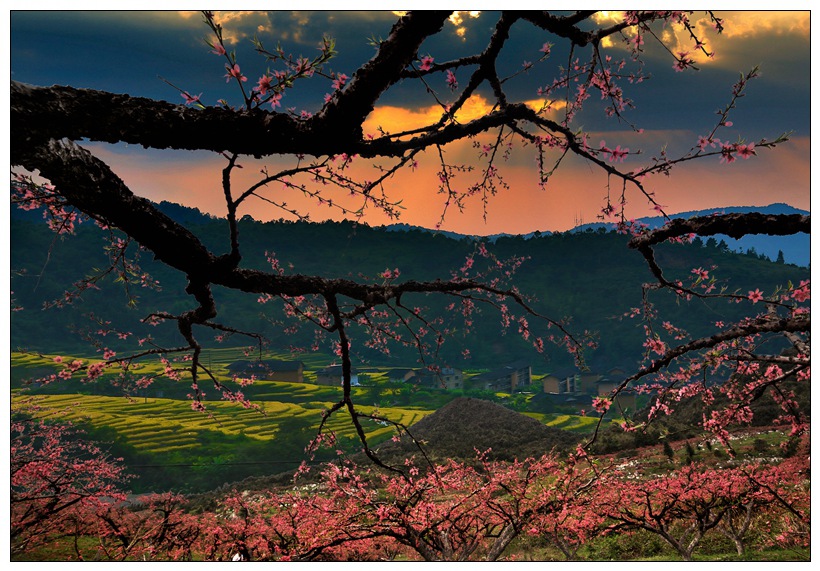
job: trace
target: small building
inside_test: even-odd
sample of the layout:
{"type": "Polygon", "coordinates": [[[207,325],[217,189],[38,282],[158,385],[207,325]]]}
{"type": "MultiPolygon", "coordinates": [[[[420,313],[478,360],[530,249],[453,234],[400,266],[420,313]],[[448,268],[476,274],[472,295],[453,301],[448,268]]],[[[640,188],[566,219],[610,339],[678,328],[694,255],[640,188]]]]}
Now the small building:
{"type": "MultiPolygon", "coordinates": [[[[343,369],[342,365],[331,365],[317,372],[316,379],[316,384],[328,386],[344,386],[343,369]]],[[[359,381],[358,374],[355,369],[351,369],[351,386],[359,386],[359,381]]]]}
{"type": "Polygon", "coordinates": [[[233,374],[240,376],[254,376],[258,379],[263,379],[290,382],[304,382],[304,364],[300,361],[291,361],[272,359],[270,360],[257,360],[253,361],[239,360],[232,363],[228,366],[228,370],[233,374]]]}
{"type": "Polygon", "coordinates": [[[520,360],[501,367],[475,376],[472,380],[475,387],[484,390],[510,393],[527,388],[531,385],[532,381],[531,366],[527,361],[520,360]]]}
{"type": "Polygon", "coordinates": [[[450,390],[459,390],[463,388],[463,382],[464,378],[462,370],[447,366],[437,368],[428,368],[412,371],[413,374],[408,376],[407,381],[424,387],[439,388],[450,390]]]}
{"type": "MultiPolygon", "coordinates": [[[[624,376],[623,370],[615,368],[609,371],[614,374],[602,375],[589,372],[575,373],[568,372],[547,374],[542,378],[543,390],[558,404],[576,404],[588,405],[594,397],[598,396],[610,398],[624,376]]],[[[627,389],[619,394],[615,400],[616,411],[635,411],[636,399],[635,392],[627,389]]]]}
{"type": "Polygon", "coordinates": [[[445,388],[449,390],[458,390],[463,389],[463,373],[461,370],[450,367],[444,367],[439,372],[439,376],[443,383],[445,388]]]}
{"type": "Polygon", "coordinates": [[[556,375],[551,373],[542,377],[543,392],[548,393],[557,394],[561,392],[560,386],[561,388],[562,379],[556,375]]]}
{"type": "MultiPolygon", "coordinates": [[[[631,389],[627,388],[619,393],[615,398],[613,403],[618,412],[634,412],[636,405],[636,395],[631,389]]],[[[597,395],[610,398],[620,383],[608,377],[604,377],[597,382],[597,395]]]]}
{"type": "Polygon", "coordinates": [[[577,376],[578,378],[577,382],[578,392],[590,394],[596,392],[597,383],[604,377],[600,374],[593,373],[586,371],[588,372],[582,372],[577,376]]]}
{"type": "Polygon", "coordinates": [[[582,375],[575,373],[571,374],[567,373],[561,373],[557,374],[548,374],[542,378],[543,389],[546,393],[558,395],[576,394],[583,393],[582,386],[583,388],[582,375]]]}

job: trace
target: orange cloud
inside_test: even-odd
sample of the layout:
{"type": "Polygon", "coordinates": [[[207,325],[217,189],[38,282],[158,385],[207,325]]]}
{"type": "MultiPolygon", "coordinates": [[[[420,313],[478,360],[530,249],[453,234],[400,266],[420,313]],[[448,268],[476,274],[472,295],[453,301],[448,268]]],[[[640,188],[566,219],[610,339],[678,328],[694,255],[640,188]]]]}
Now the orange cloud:
{"type": "MultiPolygon", "coordinates": [[[[569,156],[543,190],[539,185],[531,151],[516,149],[518,161],[497,164],[508,187],[499,187],[497,195],[478,193],[467,200],[464,213],[451,205],[441,229],[468,234],[525,233],[537,230],[567,230],[580,221],[593,223],[602,209],[611,183],[613,201],[619,198],[620,186],[607,178],[606,173],[569,156]]],[[[746,161],[739,160],[730,165],[721,165],[716,157],[673,169],[671,177],[655,176],[645,180],[646,187],[670,213],[706,208],[786,202],[800,208],[809,208],[809,164],[807,160],[809,139],[799,139],[746,161]]],[[[182,153],[166,162],[157,161],[153,153],[131,155],[96,146],[93,152],[109,162],[132,190],[155,201],[170,200],[224,217],[225,209],[220,183],[221,158],[215,155],[182,153]]],[[[417,169],[404,168],[385,183],[384,190],[394,200],[402,200],[401,222],[431,228],[438,224],[445,209],[445,196],[439,193],[437,157],[421,157],[417,169]]],[[[341,212],[299,192],[274,184],[260,192],[270,200],[281,201],[316,221],[344,218],[341,212]]],[[[261,164],[267,164],[272,172],[286,166],[287,156],[262,162],[244,158],[233,182],[236,193],[256,182],[261,164]]],[[[241,206],[239,215],[250,214],[259,220],[292,219],[291,215],[258,198],[251,198],[241,206]]],[[[656,214],[636,189],[629,188],[627,194],[629,216],[638,217],[656,214]]],[[[328,186],[321,189],[325,198],[354,209],[361,206],[360,199],[349,197],[345,191],[328,186]]],[[[360,181],[374,176],[372,162],[357,159],[348,174],[360,181]]],[[[371,225],[389,224],[395,221],[371,207],[364,220],[371,225]]],[[[454,188],[464,190],[477,179],[478,173],[460,173],[454,180],[454,188]]]]}
{"type": "MultiPolygon", "coordinates": [[[[414,109],[386,105],[376,107],[370,115],[364,125],[364,132],[375,134],[379,128],[391,133],[397,133],[416,129],[436,123],[446,111],[443,107],[437,104],[426,107],[421,107],[414,109]]],[[[455,116],[456,121],[467,122],[483,116],[492,111],[492,107],[484,96],[476,95],[468,100],[455,116]]]]}
{"type": "MultiPolygon", "coordinates": [[[[445,108],[436,104],[425,107],[410,108],[386,105],[377,106],[367,119],[364,125],[364,132],[375,135],[381,130],[394,134],[420,128],[436,123],[445,114],[445,108]]],[[[482,95],[473,95],[464,105],[455,116],[456,121],[463,123],[477,119],[491,113],[495,107],[482,95]]],[[[522,101],[526,105],[536,111],[542,110],[548,102],[545,98],[522,101]]],[[[555,114],[567,106],[564,100],[549,102],[551,106],[550,114],[555,114]]]]}
{"type": "MultiPolygon", "coordinates": [[[[718,35],[709,14],[695,12],[689,16],[691,26],[698,38],[704,42],[707,51],[716,53],[713,58],[709,58],[703,51],[694,49],[694,44],[689,31],[679,26],[664,28],[659,36],[672,52],[686,52],[700,65],[708,64],[726,66],[731,64],[725,48],[727,42],[743,39],[751,39],[764,42],[766,37],[788,35],[810,38],[810,11],[788,11],[784,12],[768,11],[753,11],[727,12],[717,11],[715,15],[723,20],[725,30],[718,35]]],[[[593,16],[594,23],[604,26],[617,22],[623,18],[623,12],[611,11],[602,11],[593,16]]],[[[624,49],[623,44],[609,37],[602,42],[602,47],[624,49]]],[[[634,35],[634,29],[628,28],[623,31],[628,37],[634,35]]]]}
{"type": "Polygon", "coordinates": [[[772,35],[780,35],[785,34],[802,36],[806,38],[810,37],[810,11],[797,11],[775,12],[776,11],[754,12],[736,12],[718,13],[721,18],[725,16],[726,28],[723,34],[726,38],[740,37],[744,38],[772,35]]]}

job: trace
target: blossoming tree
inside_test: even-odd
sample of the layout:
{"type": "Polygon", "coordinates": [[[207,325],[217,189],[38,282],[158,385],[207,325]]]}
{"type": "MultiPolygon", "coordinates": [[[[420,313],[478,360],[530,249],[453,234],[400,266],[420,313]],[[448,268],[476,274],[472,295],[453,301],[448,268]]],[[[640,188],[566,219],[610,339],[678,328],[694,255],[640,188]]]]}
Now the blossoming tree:
{"type": "Polygon", "coordinates": [[[69,423],[38,416],[35,410],[30,408],[27,414],[16,414],[12,420],[10,442],[10,483],[11,487],[10,512],[11,554],[18,554],[24,552],[67,532],[67,527],[74,517],[86,521],[85,513],[99,508],[107,503],[126,500],[122,486],[128,478],[122,465],[101,450],[96,444],[84,441],[79,430],[69,423]]]}

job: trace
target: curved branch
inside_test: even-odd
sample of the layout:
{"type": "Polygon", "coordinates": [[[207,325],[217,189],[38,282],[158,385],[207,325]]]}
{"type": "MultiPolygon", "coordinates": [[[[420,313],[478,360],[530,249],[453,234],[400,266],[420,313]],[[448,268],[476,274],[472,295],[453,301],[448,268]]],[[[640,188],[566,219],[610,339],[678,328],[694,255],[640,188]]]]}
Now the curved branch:
{"type": "Polygon", "coordinates": [[[790,235],[802,232],[811,233],[810,215],[791,214],[771,215],[755,212],[750,213],[736,213],[708,216],[703,216],[686,219],[678,218],[671,220],[663,227],[632,238],[629,244],[630,248],[639,250],[677,237],[685,236],[692,233],[702,236],[721,234],[737,239],[750,234],[783,235],[790,235]]]}
{"type": "Polygon", "coordinates": [[[342,153],[357,154],[364,158],[401,156],[407,151],[456,141],[518,120],[529,121],[555,132],[575,143],[572,131],[540,116],[523,104],[515,104],[464,124],[452,124],[440,129],[434,124],[431,132],[406,140],[395,140],[389,135],[369,141],[362,140],[361,129],[337,129],[340,120],[320,119],[321,114],[303,122],[287,115],[259,110],[238,110],[210,107],[201,110],[159,101],[99,91],[60,86],[36,87],[11,81],[11,130],[17,133],[12,151],[12,164],[21,164],[22,155],[30,154],[30,148],[42,146],[50,139],[88,140],[115,143],[122,142],[160,149],[201,150],[249,155],[257,158],[277,154],[333,155],[342,153]],[[91,116],[105,119],[88,121],[91,116]]]}
{"type": "Polygon", "coordinates": [[[659,359],[622,381],[614,392],[619,393],[631,382],[666,368],[673,360],[681,356],[698,350],[712,348],[721,343],[761,333],[782,333],[786,332],[799,333],[811,332],[811,320],[804,317],[776,318],[762,317],[750,323],[738,325],[710,337],[705,337],[697,339],[669,350],[659,359]]]}
{"type": "Polygon", "coordinates": [[[119,228],[154,253],[155,257],[169,265],[193,275],[214,263],[216,259],[192,233],[161,212],[149,201],[135,195],[106,164],[72,142],[52,140],[38,145],[22,145],[15,140],[12,150],[11,162],[33,172],[37,171],[60,189],[60,193],[72,204],[84,212],[119,228]]]}
{"type": "Polygon", "coordinates": [[[793,214],[789,215],[774,215],[752,212],[695,217],[688,219],[677,218],[669,221],[664,227],[633,237],[628,244],[630,248],[638,250],[646,260],[652,273],[661,285],[691,294],[700,295],[667,280],[655,259],[652,246],[672,239],[695,234],[702,236],[721,234],[737,239],[750,234],[783,235],[793,235],[801,232],[810,233],[811,228],[810,215],[793,214]]]}

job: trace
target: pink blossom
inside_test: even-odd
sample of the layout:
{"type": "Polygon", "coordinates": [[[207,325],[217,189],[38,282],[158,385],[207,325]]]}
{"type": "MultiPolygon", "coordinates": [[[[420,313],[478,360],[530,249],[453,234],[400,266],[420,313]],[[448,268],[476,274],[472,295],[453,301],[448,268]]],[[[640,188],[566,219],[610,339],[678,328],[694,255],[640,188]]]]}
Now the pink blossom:
{"type": "Polygon", "coordinates": [[[422,71],[426,71],[430,70],[434,61],[434,58],[430,56],[426,56],[421,59],[421,64],[420,68],[422,71]]]}
{"type": "Polygon", "coordinates": [[[730,144],[722,144],[721,151],[721,156],[720,163],[724,163],[729,164],[735,161],[736,159],[732,153],[736,150],[734,146],[730,144]]]}
{"type": "Polygon", "coordinates": [[[645,341],[643,345],[652,351],[660,355],[664,355],[667,348],[664,342],[657,338],[650,338],[645,341]]]}
{"type": "Polygon", "coordinates": [[[592,404],[593,408],[598,412],[602,414],[606,412],[610,407],[612,403],[608,398],[602,397],[597,397],[593,399],[592,404]]]}
{"type": "Polygon", "coordinates": [[[187,91],[183,91],[182,90],[181,95],[185,100],[185,104],[189,104],[198,103],[202,94],[201,93],[195,96],[190,95],[187,91]]]}
{"type": "Polygon", "coordinates": [[[737,153],[742,159],[747,159],[756,154],[754,150],[754,143],[750,143],[747,145],[737,145],[737,153]]]}
{"type": "Polygon", "coordinates": [[[761,291],[757,288],[756,290],[748,292],[748,297],[753,303],[757,303],[759,301],[763,300],[763,296],[761,291]]]}
{"type": "Polygon", "coordinates": [[[623,162],[624,158],[629,154],[629,148],[621,149],[620,144],[616,148],[611,151],[611,155],[610,160],[612,162],[623,162]]]}
{"type": "Polygon", "coordinates": [[[223,55],[227,54],[225,49],[221,44],[217,43],[217,44],[213,46],[212,54],[213,53],[217,55],[223,55]]]}
{"type": "Polygon", "coordinates": [[[709,278],[709,276],[708,271],[704,270],[701,268],[695,268],[697,269],[693,269],[691,273],[697,275],[699,279],[704,280],[710,279],[709,278]]]}
{"type": "Polygon", "coordinates": [[[270,90],[272,90],[272,83],[271,85],[272,78],[266,74],[259,78],[258,83],[256,88],[260,95],[264,96],[270,90]]]}
{"type": "Polygon", "coordinates": [[[334,80],[332,85],[335,90],[341,89],[345,84],[348,78],[347,74],[338,74],[334,80]]]}
{"type": "Polygon", "coordinates": [[[673,67],[675,71],[680,72],[690,67],[694,64],[694,60],[688,56],[688,52],[678,52],[675,64],[674,63],[673,67]]]}
{"type": "Polygon", "coordinates": [[[799,302],[804,302],[811,298],[810,297],[809,280],[805,280],[801,282],[801,283],[799,288],[795,290],[792,294],[793,299],[799,302]]]}
{"type": "Polygon", "coordinates": [[[308,77],[312,77],[315,71],[312,66],[311,62],[306,58],[299,58],[295,67],[293,68],[295,73],[298,75],[304,75],[308,77]]]}
{"type": "Polygon", "coordinates": [[[247,77],[242,74],[240,68],[238,64],[234,64],[232,67],[226,66],[227,74],[225,74],[226,82],[230,82],[231,78],[235,78],[241,82],[247,81],[247,77]]]}
{"type": "Polygon", "coordinates": [[[447,70],[446,77],[446,81],[448,86],[452,91],[458,88],[457,80],[455,74],[451,70],[447,70]]]}
{"type": "Polygon", "coordinates": [[[281,105],[282,93],[274,93],[271,97],[270,102],[271,108],[275,109],[276,107],[280,107],[281,105]]]}

